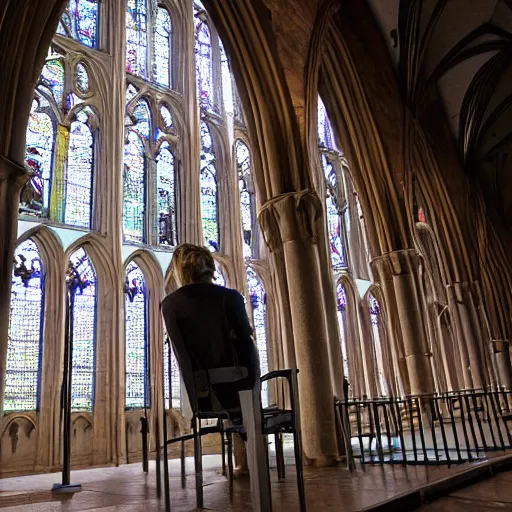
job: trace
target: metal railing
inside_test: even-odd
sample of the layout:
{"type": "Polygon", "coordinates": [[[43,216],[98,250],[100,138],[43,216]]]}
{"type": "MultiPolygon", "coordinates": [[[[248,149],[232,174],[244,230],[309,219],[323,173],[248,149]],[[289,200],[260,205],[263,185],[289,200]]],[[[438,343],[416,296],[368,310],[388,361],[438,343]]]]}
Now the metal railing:
{"type": "Polygon", "coordinates": [[[510,391],[481,390],[458,391],[440,394],[409,396],[405,398],[392,398],[339,400],[335,401],[337,423],[344,442],[349,467],[354,468],[354,459],[359,459],[361,463],[420,464],[455,464],[484,458],[487,451],[512,449],[512,437],[509,423],[512,419],[512,399],[510,391]]]}

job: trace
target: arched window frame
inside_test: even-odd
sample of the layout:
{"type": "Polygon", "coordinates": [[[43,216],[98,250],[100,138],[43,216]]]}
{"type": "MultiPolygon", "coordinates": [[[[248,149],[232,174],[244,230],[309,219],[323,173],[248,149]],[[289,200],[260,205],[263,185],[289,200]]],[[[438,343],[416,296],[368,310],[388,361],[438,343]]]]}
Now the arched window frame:
{"type": "Polygon", "coordinates": [[[234,160],[237,172],[238,189],[240,201],[241,224],[244,255],[245,259],[255,259],[259,257],[259,242],[257,218],[256,199],[252,174],[252,156],[251,149],[246,137],[237,136],[234,145],[234,160]],[[246,239],[247,237],[244,224],[242,202],[242,189],[249,195],[250,229],[250,242],[248,243],[246,239]],[[242,168],[239,159],[239,145],[243,145],[247,149],[248,155],[247,157],[248,163],[245,169],[242,168]]]}
{"type": "Polygon", "coordinates": [[[72,411],[92,411],[94,407],[95,397],[97,319],[98,291],[98,284],[97,273],[93,262],[85,246],[80,246],[70,254],[66,279],[68,287],[73,285],[74,293],[74,301],[73,324],[71,328],[73,332],[72,377],[72,411]],[[86,340],[80,340],[77,334],[86,322],[92,322],[91,337],[91,346],[87,347],[86,340]],[[92,297],[93,302],[92,309],[92,315],[86,301],[84,305],[87,311],[83,315],[79,308],[83,297],[92,297]],[[83,370],[84,353],[78,352],[75,360],[75,352],[81,350],[91,357],[91,364],[83,370]],[[79,372],[90,381],[90,385],[78,376],[79,372]],[[79,397],[81,391],[85,391],[84,395],[79,397]]]}
{"type": "Polygon", "coordinates": [[[137,409],[150,407],[150,390],[148,376],[148,370],[150,362],[149,344],[150,340],[149,325],[149,305],[147,277],[139,262],[132,258],[125,266],[125,281],[123,290],[124,294],[124,322],[125,362],[125,410],[137,409]],[[128,399],[129,387],[127,382],[128,370],[128,337],[132,331],[128,328],[127,308],[128,302],[132,304],[136,300],[141,296],[143,297],[142,310],[144,326],[142,332],[144,333],[143,362],[143,396],[132,397],[130,403],[128,399]],[[142,280],[136,281],[138,273],[142,276],[142,280]],[[131,275],[136,275],[132,280],[131,275]]]}
{"type": "Polygon", "coordinates": [[[88,230],[97,228],[93,213],[96,193],[95,188],[97,169],[97,152],[100,128],[99,111],[99,99],[96,92],[94,78],[91,72],[91,66],[86,56],[73,52],[66,52],[54,45],[50,47],[45,65],[35,91],[33,106],[27,129],[31,126],[32,114],[47,116],[51,120],[53,142],[48,150],[51,155],[47,158],[46,187],[43,191],[42,198],[38,198],[38,184],[42,172],[41,165],[46,158],[41,158],[41,150],[31,143],[31,137],[27,136],[26,157],[25,164],[32,177],[22,190],[20,204],[20,218],[53,224],[71,225],[78,228],[88,230]],[[71,170],[70,159],[70,140],[73,136],[71,129],[84,113],[88,114],[85,124],[92,137],[90,177],[88,184],[78,185],[78,189],[83,188],[88,192],[83,199],[87,216],[84,211],[68,219],[67,215],[75,201],[71,201],[68,208],[66,204],[67,190],[71,170]],[[87,74],[78,73],[79,68],[87,74]],[[57,77],[55,67],[60,70],[57,77]],[[86,217],[87,221],[79,222],[86,217]]]}
{"type": "MultiPolygon", "coordinates": [[[[44,326],[45,296],[45,271],[42,260],[41,252],[36,240],[29,238],[20,243],[15,250],[15,256],[12,275],[11,304],[11,312],[9,320],[9,329],[6,364],[6,384],[11,379],[10,374],[20,374],[24,368],[13,368],[13,362],[11,358],[20,353],[13,345],[13,307],[16,300],[16,292],[13,288],[22,286],[22,290],[31,290],[35,279],[39,280],[37,288],[40,294],[39,303],[39,312],[35,311],[39,321],[39,328],[32,334],[37,336],[37,340],[33,338],[32,343],[37,351],[37,359],[32,362],[32,367],[29,371],[36,374],[35,379],[32,379],[32,389],[33,398],[19,397],[19,405],[9,405],[10,402],[16,402],[16,398],[9,395],[9,386],[5,387],[4,404],[4,413],[39,411],[42,371],[43,340],[44,326]],[[25,247],[27,248],[24,252],[35,253],[30,261],[19,256],[25,247]],[[27,403],[33,400],[33,404],[27,403]],[[25,405],[20,404],[25,401],[25,405]]],[[[28,319],[28,308],[24,308],[22,318],[28,319]]],[[[23,352],[27,340],[20,348],[23,352]]]]}
{"type": "MultiPolygon", "coordinates": [[[[248,287],[248,298],[249,306],[252,317],[252,322],[254,329],[254,338],[260,357],[260,363],[262,375],[266,374],[271,368],[271,352],[269,344],[269,320],[268,315],[267,292],[263,281],[257,270],[251,265],[246,265],[246,276],[248,287]],[[263,316],[263,325],[258,334],[256,310],[262,306],[263,316]],[[263,330],[265,339],[261,341],[261,330],[263,330]],[[262,295],[258,296],[258,286],[262,295]]],[[[262,403],[263,407],[267,407],[270,399],[268,383],[264,382],[262,385],[262,403]]]]}
{"type": "MultiPolygon", "coordinates": [[[[175,103],[173,98],[159,94],[138,81],[130,79],[127,83],[127,94],[125,124],[125,144],[131,132],[137,135],[143,147],[144,169],[144,191],[143,206],[144,210],[141,240],[127,237],[126,232],[123,236],[125,243],[130,244],[155,246],[161,249],[169,249],[178,245],[179,237],[180,169],[180,156],[178,128],[176,121],[175,103]],[[159,178],[158,169],[159,157],[162,150],[167,150],[171,153],[174,166],[174,215],[163,222],[159,210],[159,178]],[[147,104],[148,112],[148,125],[142,128],[135,115],[137,108],[143,103],[147,104]],[[171,234],[172,241],[164,233],[171,234]],[[162,109],[167,109],[165,116],[162,109]]],[[[126,221],[124,203],[123,212],[123,226],[126,221]]]]}

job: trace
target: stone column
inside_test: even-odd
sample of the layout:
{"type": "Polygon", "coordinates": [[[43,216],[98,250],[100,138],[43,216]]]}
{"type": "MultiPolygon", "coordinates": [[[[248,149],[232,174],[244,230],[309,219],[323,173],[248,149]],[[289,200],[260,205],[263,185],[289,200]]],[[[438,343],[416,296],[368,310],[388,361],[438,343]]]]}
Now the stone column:
{"type": "Polygon", "coordinates": [[[3,406],[5,383],[8,340],[9,318],[11,283],[14,247],[17,236],[17,222],[20,190],[29,177],[25,168],[0,155],[0,418],[3,413],[3,406]]]}
{"type": "Polygon", "coordinates": [[[485,377],[484,364],[484,355],[480,347],[481,334],[479,326],[479,319],[475,317],[476,311],[470,285],[466,282],[459,282],[451,284],[447,287],[450,294],[455,313],[458,318],[459,334],[458,338],[459,344],[465,347],[466,362],[465,383],[466,387],[480,388],[486,385],[487,381],[485,377]]]}
{"type": "Polygon", "coordinates": [[[312,191],[306,190],[296,193],[288,193],[277,196],[263,205],[259,218],[265,240],[272,252],[282,252],[285,268],[296,358],[299,371],[299,388],[304,454],[308,464],[318,466],[334,465],[337,459],[337,447],[333,401],[333,390],[331,385],[327,336],[324,316],[325,312],[319,267],[319,250],[313,235],[315,231],[315,223],[321,220],[321,204],[317,195],[312,191]]]}
{"type": "Polygon", "coordinates": [[[508,390],[512,390],[512,367],[510,353],[510,341],[506,340],[492,340],[493,349],[495,356],[499,382],[499,386],[503,387],[508,390]]]}
{"type": "Polygon", "coordinates": [[[414,249],[407,249],[392,252],[376,258],[372,263],[380,282],[387,287],[393,287],[386,295],[386,299],[394,298],[394,303],[387,303],[388,318],[396,317],[398,321],[396,326],[399,330],[398,336],[402,341],[402,347],[410,394],[430,393],[434,390],[433,379],[426,340],[425,321],[423,317],[421,305],[418,266],[418,255],[414,249]]]}

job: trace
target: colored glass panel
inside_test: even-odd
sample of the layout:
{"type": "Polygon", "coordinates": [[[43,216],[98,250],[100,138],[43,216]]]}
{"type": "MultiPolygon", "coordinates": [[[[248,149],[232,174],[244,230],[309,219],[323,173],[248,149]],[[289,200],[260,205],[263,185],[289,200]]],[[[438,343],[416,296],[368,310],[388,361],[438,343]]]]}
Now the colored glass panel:
{"type": "Polygon", "coordinates": [[[319,144],[323,147],[329,149],[335,150],[336,146],[334,140],[334,138],[332,126],[327,114],[325,106],[320,96],[318,96],[318,120],[318,132],[319,144]]]}
{"type": "Polygon", "coordinates": [[[128,241],[139,242],[143,242],[145,233],[144,225],[145,211],[145,195],[146,161],[144,151],[144,147],[140,138],[136,133],[130,131],[124,149],[124,198],[123,221],[124,239],[128,241]]]}
{"type": "Polygon", "coordinates": [[[146,0],[127,0],[126,27],[126,72],[145,78],[148,78],[148,60],[147,5],[146,0]]]}
{"type": "Polygon", "coordinates": [[[85,94],[89,91],[89,78],[88,74],[87,69],[83,63],[78,63],[75,68],[76,82],[77,89],[82,93],[85,94]]]}
{"type": "Polygon", "coordinates": [[[251,164],[249,147],[240,140],[237,140],[235,146],[240,197],[242,227],[243,245],[243,251],[244,257],[248,258],[252,257],[252,234],[253,220],[252,216],[253,206],[253,197],[249,186],[251,178],[251,164]]]}
{"type": "Polygon", "coordinates": [[[87,107],[77,114],[75,120],[71,124],[69,141],[66,188],[65,199],[66,203],[65,212],[65,224],[83,227],[90,227],[94,155],[94,138],[88,123],[91,110],[87,107]]]}
{"type": "Polygon", "coordinates": [[[132,84],[128,84],[127,88],[126,89],[126,103],[129,103],[138,93],[139,92],[137,88],[132,84]]]}
{"type": "Polygon", "coordinates": [[[98,18],[99,4],[98,0],[69,0],[68,6],[63,14],[58,27],[57,33],[73,39],[89,47],[97,47],[98,41],[98,18]]]}
{"type": "Polygon", "coordinates": [[[52,120],[48,114],[38,111],[38,102],[34,100],[29,119],[26,135],[26,152],[25,163],[32,173],[30,180],[21,193],[20,202],[20,213],[38,216],[48,216],[50,197],[53,152],[55,141],[55,130],[52,120]]]}
{"type": "Polygon", "coordinates": [[[135,130],[142,136],[147,139],[149,139],[151,132],[151,114],[148,102],[144,99],[141,99],[137,104],[134,109],[132,114],[135,121],[135,126],[132,128],[135,130]]]}
{"type": "Polygon", "coordinates": [[[157,199],[158,213],[159,243],[162,245],[177,245],[176,209],[175,170],[174,163],[174,157],[167,142],[163,142],[157,157],[157,199]]]}
{"type": "Polygon", "coordinates": [[[158,8],[154,35],[154,81],[159,84],[167,87],[171,87],[171,64],[172,26],[170,16],[168,12],[164,7],[158,8]]]}
{"type": "Polygon", "coordinates": [[[346,263],[342,232],[341,213],[337,205],[338,197],[338,184],[335,170],[332,164],[326,156],[322,153],[322,164],[326,180],[326,213],[330,252],[331,256],[331,261],[334,269],[346,267],[346,263]]]}
{"type": "MultiPolygon", "coordinates": [[[[247,267],[246,271],[250,300],[251,300],[254,329],[257,347],[259,355],[261,371],[262,375],[267,374],[269,369],[268,360],[267,327],[267,316],[266,293],[260,278],[251,267],[247,267]]],[[[269,397],[268,396],[268,387],[267,382],[262,382],[262,403],[263,407],[268,406],[269,397]]]]}
{"type": "Polygon", "coordinates": [[[148,391],[147,370],[147,305],[145,280],[142,271],[136,263],[130,262],[126,270],[125,293],[125,351],[126,363],[125,367],[126,377],[126,387],[125,408],[142,408],[149,405],[148,401],[149,395],[148,391]]]}
{"type": "Polygon", "coordinates": [[[201,17],[196,15],[195,20],[195,52],[196,74],[199,101],[200,107],[210,110],[214,110],[213,87],[213,73],[212,50],[212,43],[210,30],[206,22],[201,19],[201,17]]]}
{"type": "Polygon", "coordinates": [[[219,250],[218,208],[217,185],[216,177],[215,158],[213,150],[213,143],[209,128],[203,120],[201,123],[201,153],[200,157],[201,165],[200,185],[201,189],[201,206],[203,233],[206,246],[210,248],[214,252],[219,250]]]}
{"type": "Polygon", "coordinates": [[[222,269],[220,265],[216,260],[215,262],[215,267],[216,269],[214,275],[214,281],[217,285],[225,287],[226,286],[226,282],[222,269]]]}
{"type": "Polygon", "coordinates": [[[172,127],[173,123],[173,117],[171,111],[164,105],[160,106],[160,111],[164,127],[168,129],[172,127]]]}
{"type": "Polygon", "coordinates": [[[370,294],[369,297],[369,301],[370,319],[372,336],[377,374],[381,392],[382,395],[388,395],[388,390],[385,377],[384,368],[384,362],[380,332],[381,316],[380,304],[374,296],[370,294]]]}
{"type": "Polygon", "coordinates": [[[72,327],[73,337],[72,366],[72,410],[90,411],[93,407],[94,393],[95,359],[95,336],[97,289],[96,273],[88,255],[84,249],[80,248],[70,256],[70,268],[68,272],[68,286],[72,286],[74,290],[73,321],[72,327]]]}
{"type": "Polygon", "coordinates": [[[224,49],[222,42],[219,40],[220,53],[221,67],[222,89],[223,93],[223,99],[224,109],[227,114],[234,115],[234,104],[233,93],[232,78],[229,61],[224,49]]]}
{"type": "Polygon", "coordinates": [[[51,58],[46,61],[40,77],[40,83],[50,91],[55,103],[59,106],[61,105],[63,100],[64,82],[65,75],[63,62],[61,58],[51,58]]]}
{"type": "Polygon", "coordinates": [[[169,401],[172,392],[172,408],[181,409],[181,376],[178,362],[173,349],[169,347],[169,344],[164,342],[164,378],[165,400],[165,406],[168,407],[169,401]],[[169,364],[171,368],[171,376],[170,389],[169,387],[169,364]]]}
{"type": "Polygon", "coordinates": [[[6,375],[4,401],[4,412],[19,411],[32,411],[38,409],[38,404],[42,346],[43,309],[44,299],[43,269],[37,245],[29,239],[19,245],[15,251],[15,262],[12,279],[8,340],[6,366],[6,375]]]}
{"type": "Polygon", "coordinates": [[[347,350],[346,337],[346,317],[345,319],[346,312],[347,300],[345,291],[344,286],[340,283],[338,283],[337,288],[337,314],[340,336],[341,349],[342,353],[343,365],[344,373],[345,377],[349,378],[348,354],[347,350]]]}

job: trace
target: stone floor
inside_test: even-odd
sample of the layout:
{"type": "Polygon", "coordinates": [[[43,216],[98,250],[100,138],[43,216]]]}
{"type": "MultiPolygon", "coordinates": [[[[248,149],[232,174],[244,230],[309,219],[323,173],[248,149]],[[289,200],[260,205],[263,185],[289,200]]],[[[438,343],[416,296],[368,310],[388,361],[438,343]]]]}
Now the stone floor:
{"type": "MultiPolygon", "coordinates": [[[[51,474],[12,478],[0,480],[0,507],[3,512],[97,511],[150,512],[163,510],[163,502],[156,498],[155,465],[152,461],[149,475],[143,475],[140,464],[97,469],[80,470],[72,472],[72,483],[82,483],[82,492],[72,495],[52,495],[51,488],[54,483],[59,481],[59,474],[51,474]]],[[[471,463],[449,468],[445,466],[371,466],[359,467],[352,475],[345,468],[306,469],[305,477],[308,511],[352,511],[361,510],[430,483],[464,471],[481,463],[471,463]]],[[[233,512],[247,512],[251,510],[248,479],[240,479],[235,482],[234,495],[230,501],[227,481],[219,472],[220,456],[204,456],[205,476],[205,506],[210,510],[233,512]]],[[[194,510],[195,496],[192,459],[187,459],[187,489],[181,490],[179,463],[176,459],[171,462],[172,512],[186,512],[194,510]]],[[[298,508],[293,466],[287,466],[287,482],[278,484],[276,473],[272,470],[272,483],[274,511],[287,512],[296,512],[298,508]]],[[[471,494],[471,487],[466,494],[464,490],[447,498],[450,511],[466,510],[464,503],[468,499],[478,500],[478,492],[471,494]]],[[[512,489],[512,474],[504,474],[492,481],[499,485],[508,485],[512,489]]],[[[477,508],[477,502],[471,505],[473,511],[493,509],[489,508],[477,508]]],[[[425,510],[435,511],[448,509],[426,507],[425,510]]],[[[512,508],[512,490],[507,497],[512,508]]],[[[443,506],[436,501],[430,507],[443,506]]]]}
{"type": "Polygon", "coordinates": [[[498,474],[492,478],[476,483],[471,486],[465,488],[451,493],[447,496],[422,507],[418,512],[465,512],[469,510],[473,512],[489,512],[498,510],[503,511],[512,511],[512,472],[498,474]]]}

